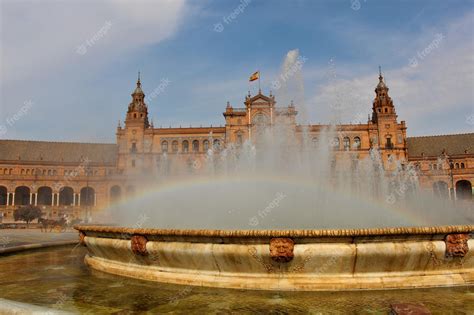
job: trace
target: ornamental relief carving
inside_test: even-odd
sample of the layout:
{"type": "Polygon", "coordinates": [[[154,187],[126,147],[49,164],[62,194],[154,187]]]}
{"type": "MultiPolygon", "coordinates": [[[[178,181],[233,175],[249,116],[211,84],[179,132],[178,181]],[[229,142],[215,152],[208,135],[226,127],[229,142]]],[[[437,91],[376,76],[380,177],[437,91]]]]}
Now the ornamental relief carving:
{"type": "Polygon", "coordinates": [[[291,261],[294,257],[294,241],[290,238],[272,238],[270,241],[270,255],[272,260],[276,262],[287,262],[291,261]]]}
{"type": "Polygon", "coordinates": [[[133,235],[131,238],[131,248],[134,254],[136,255],[147,256],[148,254],[146,247],[146,245],[148,241],[146,237],[141,235],[133,235]]]}
{"type": "Polygon", "coordinates": [[[446,247],[446,251],[445,253],[446,257],[463,257],[467,254],[469,250],[468,243],[469,238],[469,234],[450,234],[446,236],[445,241],[446,247]]]}

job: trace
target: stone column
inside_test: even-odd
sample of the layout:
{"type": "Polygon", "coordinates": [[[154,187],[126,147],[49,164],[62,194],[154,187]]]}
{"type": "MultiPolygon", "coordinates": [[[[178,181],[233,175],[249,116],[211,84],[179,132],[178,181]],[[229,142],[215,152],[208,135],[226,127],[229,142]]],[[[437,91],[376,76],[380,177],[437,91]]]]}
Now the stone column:
{"type": "Polygon", "coordinates": [[[34,205],[37,206],[38,200],[38,193],[33,194],[35,195],[35,200],[34,205]]]}
{"type": "Polygon", "coordinates": [[[55,204],[55,193],[52,193],[52,197],[51,206],[54,206],[55,204]]]}
{"type": "Polygon", "coordinates": [[[96,206],[97,198],[96,197],[96,193],[94,193],[94,208],[96,206]]]}
{"type": "Polygon", "coordinates": [[[12,193],[12,206],[15,206],[15,193],[12,193]]]}
{"type": "Polygon", "coordinates": [[[29,204],[32,205],[33,193],[30,192],[30,199],[29,204]]]}
{"type": "Polygon", "coordinates": [[[79,192],[78,197],[78,204],[76,205],[80,206],[80,198],[81,194],[79,192]]]}
{"type": "Polygon", "coordinates": [[[59,206],[59,195],[61,194],[57,193],[56,196],[57,194],[56,205],[57,206],[59,206]]]}
{"type": "Polygon", "coordinates": [[[7,204],[5,205],[9,206],[10,204],[10,194],[12,193],[7,192],[7,204]]]}

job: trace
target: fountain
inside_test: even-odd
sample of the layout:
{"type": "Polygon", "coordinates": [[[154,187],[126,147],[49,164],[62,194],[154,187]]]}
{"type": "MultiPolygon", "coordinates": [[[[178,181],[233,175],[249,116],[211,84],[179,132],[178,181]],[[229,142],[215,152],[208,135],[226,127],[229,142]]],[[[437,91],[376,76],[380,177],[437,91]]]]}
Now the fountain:
{"type": "MultiPolygon", "coordinates": [[[[189,164],[189,175],[178,180],[168,177],[165,171],[158,176],[159,183],[142,194],[108,209],[105,222],[114,226],[78,226],[81,243],[87,246],[88,254],[84,261],[93,269],[128,277],[168,283],[227,288],[293,291],[416,288],[468,285],[474,283],[474,240],[469,238],[474,230],[472,213],[448,200],[438,198],[418,187],[418,173],[415,166],[393,156],[384,162],[376,145],[368,152],[353,150],[337,151],[332,149],[334,137],[343,132],[335,122],[319,132],[317,140],[311,137],[309,127],[300,126],[300,135],[295,134],[295,128],[281,123],[269,123],[258,119],[252,132],[256,134],[255,141],[247,141],[241,145],[229,144],[223,149],[211,147],[204,158],[197,158],[189,164]]],[[[290,89],[298,94],[305,90],[300,70],[304,59],[294,50],[289,52],[282,66],[282,75],[273,83],[280,93],[279,98],[285,100],[290,89]]],[[[163,171],[167,169],[168,156],[161,158],[163,171]]],[[[336,94],[336,110],[341,109],[341,97],[336,94]]],[[[298,107],[304,106],[301,95],[298,107]]],[[[213,143],[212,133],[208,142],[213,143]]]]}
{"type": "Polygon", "coordinates": [[[264,140],[256,145],[249,142],[240,147],[231,145],[217,153],[211,148],[206,157],[186,180],[162,183],[141,195],[109,209],[109,218],[115,218],[114,226],[78,226],[81,243],[87,246],[88,254],[84,261],[93,269],[128,277],[168,283],[227,288],[292,291],[413,288],[468,285],[474,283],[474,241],[469,237],[474,230],[472,214],[446,200],[437,199],[417,186],[417,172],[411,165],[395,160],[384,166],[376,148],[356,165],[349,151],[340,153],[336,165],[331,164],[335,154],[327,145],[338,127],[330,127],[322,133],[318,144],[305,140],[298,149],[288,143],[284,126],[274,126],[261,134],[264,140]]]}

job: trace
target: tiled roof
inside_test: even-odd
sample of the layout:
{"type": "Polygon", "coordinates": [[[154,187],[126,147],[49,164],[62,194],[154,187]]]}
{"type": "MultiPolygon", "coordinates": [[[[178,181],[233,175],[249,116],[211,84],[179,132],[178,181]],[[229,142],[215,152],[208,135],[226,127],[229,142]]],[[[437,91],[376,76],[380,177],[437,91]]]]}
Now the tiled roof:
{"type": "Polygon", "coordinates": [[[448,155],[467,154],[474,154],[474,133],[469,133],[467,134],[439,135],[437,136],[408,137],[407,140],[407,148],[409,157],[421,157],[423,153],[425,156],[440,156],[443,152],[444,149],[448,155]]]}
{"type": "Polygon", "coordinates": [[[0,161],[33,161],[74,163],[83,161],[86,158],[90,163],[115,164],[117,159],[117,144],[87,143],[59,142],[35,141],[9,140],[0,140],[0,161]]]}

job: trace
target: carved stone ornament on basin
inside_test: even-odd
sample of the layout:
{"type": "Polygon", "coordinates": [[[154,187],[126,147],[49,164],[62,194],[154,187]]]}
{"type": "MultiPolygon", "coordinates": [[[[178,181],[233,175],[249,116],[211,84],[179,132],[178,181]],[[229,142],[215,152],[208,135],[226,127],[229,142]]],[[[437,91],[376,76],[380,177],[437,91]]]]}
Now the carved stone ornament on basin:
{"type": "Polygon", "coordinates": [[[290,291],[299,290],[354,290],[464,286],[474,284],[474,257],[473,252],[474,240],[468,236],[474,231],[474,225],[453,226],[336,230],[183,230],[137,229],[101,226],[75,226],[77,230],[87,235],[83,239],[88,251],[85,261],[91,268],[105,272],[145,280],[178,284],[228,288],[290,291]]]}
{"type": "Polygon", "coordinates": [[[468,242],[469,238],[469,234],[450,234],[446,236],[446,256],[449,257],[463,257],[468,253],[469,249],[468,242]]]}
{"type": "Polygon", "coordinates": [[[278,262],[288,262],[292,260],[294,256],[293,249],[294,251],[294,241],[290,238],[273,238],[270,242],[270,254],[273,261],[278,262]]]}
{"type": "Polygon", "coordinates": [[[131,248],[134,254],[138,255],[147,256],[148,254],[146,247],[147,242],[148,242],[147,238],[141,235],[133,235],[131,238],[131,248]]]}

